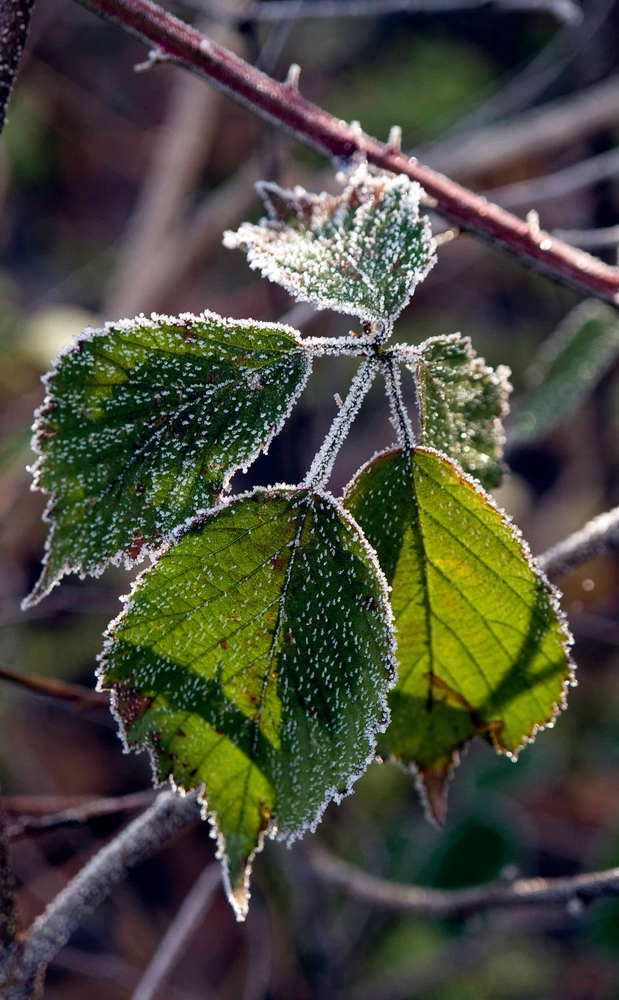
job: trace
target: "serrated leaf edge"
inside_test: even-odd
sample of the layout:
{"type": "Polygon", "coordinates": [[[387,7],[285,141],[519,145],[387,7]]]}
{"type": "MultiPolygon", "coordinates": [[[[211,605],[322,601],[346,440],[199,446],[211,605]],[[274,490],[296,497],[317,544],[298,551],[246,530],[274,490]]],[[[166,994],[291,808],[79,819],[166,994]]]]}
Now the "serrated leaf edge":
{"type": "MultiPolygon", "coordinates": [[[[510,515],[500,507],[491,495],[487,493],[476,479],[461,468],[457,462],[439,450],[421,445],[415,445],[412,450],[434,455],[450,464],[464,481],[497,513],[510,531],[531,571],[547,592],[552,609],[556,616],[562,638],[561,645],[565,656],[568,673],[563,682],[560,698],[552,706],[549,718],[543,723],[535,724],[530,733],[524,736],[519,746],[510,751],[500,746],[493,731],[489,735],[496,752],[516,762],[523,749],[534,742],[538,733],[553,726],[559,714],[566,709],[568,688],[577,686],[576,665],[571,656],[573,637],[569,629],[568,620],[560,605],[561,591],[552,584],[532,554],[528,543],[510,515]]],[[[389,761],[399,765],[414,775],[417,788],[428,819],[434,826],[441,827],[441,819],[435,808],[438,798],[433,800],[425,784],[422,770],[412,762],[404,765],[397,757],[388,757],[389,761]]],[[[452,779],[453,773],[475,736],[454,750],[449,764],[445,769],[443,787],[441,791],[444,818],[448,782],[452,779]]],[[[344,503],[356,479],[378,459],[405,450],[398,447],[389,447],[374,454],[357,472],[346,486],[341,496],[344,503]]],[[[397,632],[396,628],[396,657],[397,653],[397,632]]]]}
{"type": "MultiPolygon", "coordinates": [[[[343,791],[334,786],[326,792],[324,800],[313,818],[297,829],[281,831],[272,819],[261,833],[256,846],[247,859],[242,888],[235,890],[231,883],[225,839],[218,826],[216,812],[209,811],[203,784],[197,800],[202,805],[202,818],[209,821],[210,835],[217,843],[216,858],[222,862],[222,877],[226,894],[239,922],[247,916],[250,896],[250,882],[254,859],[263,849],[266,838],[282,841],[289,847],[308,832],[315,832],[328,805],[332,802],[338,804],[353,791],[353,786],[376,757],[377,734],[387,731],[390,719],[387,694],[397,684],[397,667],[394,619],[389,598],[390,589],[375,552],[359,525],[338,499],[325,489],[308,490],[334,507],[340,517],[355,531],[376,575],[382,599],[382,609],[385,616],[389,644],[385,654],[387,682],[380,696],[381,719],[377,725],[369,723],[366,729],[369,747],[368,753],[361,767],[350,775],[343,791]]],[[[270,487],[258,487],[240,494],[223,498],[219,504],[198,513],[172,531],[153,557],[151,566],[145,568],[132,583],[130,593],[119,598],[124,605],[122,611],[109,624],[105,632],[102,651],[97,655],[98,666],[96,670],[97,691],[110,690],[101,685],[106,667],[106,655],[114,641],[112,634],[132,608],[135,594],[146,575],[155,569],[159,560],[191,529],[199,527],[234,503],[253,498],[258,492],[264,495],[303,491],[298,485],[280,483],[270,487]]],[[[156,751],[152,746],[131,744],[119,709],[117,691],[111,690],[110,710],[118,725],[118,735],[122,743],[124,753],[148,753],[155,787],[167,784],[159,780],[156,761],[156,751]]],[[[186,794],[193,790],[177,784],[170,775],[167,782],[179,793],[186,794]]]]}
{"type": "MultiPolygon", "coordinates": [[[[49,494],[40,484],[45,457],[40,446],[48,407],[57,401],[51,389],[51,382],[62,362],[79,349],[82,344],[94,341],[98,337],[118,331],[124,333],[156,324],[183,327],[213,321],[236,331],[263,329],[288,334],[306,351],[304,342],[299,331],[283,323],[226,318],[206,309],[201,314],[183,313],[176,317],[154,313],[147,317],[143,314],[133,319],[106,322],[102,328],[88,327],[57,353],[49,370],[41,379],[46,391],[44,401],[35,411],[32,429],[31,449],[39,457],[26,469],[33,475],[30,491],[47,493],[49,498],[42,516],[43,521],[51,525],[44,546],[41,574],[31,593],[21,601],[21,609],[25,611],[35,606],[51,592],[68,574],[75,573],[81,579],[100,576],[108,566],[122,566],[129,570],[143,561],[147,555],[153,561],[172,533],[152,542],[145,541],[134,558],[124,548],[87,569],[67,559],[61,570],[42,591],[38,591],[51,554],[57,522],[53,514],[58,496],[56,492],[49,494]]],[[[267,454],[273,439],[280,433],[294,406],[306,386],[312,371],[313,357],[311,351],[307,351],[305,373],[285,412],[263,443],[251,454],[242,467],[245,472],[261,453],[267,454]]],[[[240,467],[231,470],[222,482],[222,492],[228,489],[232,478],[240,467]]]]}
{"type": "MultiPolygon", "coordinates": [[[[382,172],[396,185],[409,187],[408,197],[411,213],[423,226],[420,236],[423,248],[427,254],[427,263],[411,281],[406,294],[396,311],[388,316],[383,316],[362,307],[347,304],[333,298],[308,295],[292,281],[285,279],[283,268],[273,262],[270,268],[260,261],[261,251],[253,247],[250,240],[245,240],[245,234],[254,232],[258,229],[271,229],[277,220],[267,193],[271,191],[287,196],[307,199],[317,206],[342,198],[350,187],[375,181],[377,175],[371,172],[368,165],[364,159],[350,176],[341,196],[334,196],[325,192],[317,193],[309,192],[299,185],[290,190],[273,183],[258,181],[254,186],[264,202],[267,213],[257,224],[243,222],[237,231],[224,231],[222,242],[227,249],[240,249],[246,252],[246,259],[251,269],[260,271],[263,277],[282,286],[298,301],[308,302],[318,310],[330,309],[343,314],[353,315],[366,322],[384,324],[390,328],[409,303],[416,288],[426,277],[436,262],[436,242],[431,230],[429,217],[419,215],[419,205],[426,193],[419,183],[411,180],[404,175],[394,175],[382,172]]],[[[357,211],[372,207],[362,204],[357,211]]]]}

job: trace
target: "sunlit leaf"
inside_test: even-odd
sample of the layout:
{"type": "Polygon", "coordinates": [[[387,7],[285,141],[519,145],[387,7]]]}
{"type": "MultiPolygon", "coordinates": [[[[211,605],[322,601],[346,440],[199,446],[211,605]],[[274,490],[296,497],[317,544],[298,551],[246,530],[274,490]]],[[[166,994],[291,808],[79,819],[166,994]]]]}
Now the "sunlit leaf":
{"type": "Polygon", "coordinates": [[[385,582],[373,553],[348,515],[327,495],[290,487],[253,493],[200,518],[140,579],[124,614],[111,626],[101,674],[101,686],[112,689],[117,714],[129,746],[150,748],[157,775],[187,789],[203,786],[205,805],[216,829],[231,901],[240,917],[246,912],[251,861],[266,833],[290,841],[317,824],[328,801],[344,796],[373,756],[376,734],[386,723],[386,691],[393,681],[391,622],[385,582]]]}
{"type": "Polygon", "coordinates": [[[36,487],[52,495],[45,517],[52,522],[43,573],[27,604],[37,603],[67,572],[98,573],[110,562],[133,562],[145,549],[157,547],[170,532],[200,510],[211,506],[236,469],[247,466],[279,431],[308,376],[311,360],[295,330],[278,325],[227,320],[209,312],[200,316],[154,317],[116,323],[86,334],[60,356],[47,380],[48,395],[37,415],[35,445],[40,456],[34,468],[36,487]]]}
{"type": "Polygon", "coordinates": [[[511,440],[523,442],[540,438],[578,406],[609,368],[619,353],[619,316],[615,310],[600,302],[588,300],[575,308],[541,349],[527,375],[531,388],[517,404],[511,425],[511,440]]]}
{"type": "Polygon", "coordinates": [[[436,259],[428,220],[419,216],[420,186],[402,175],[372,174],[364,164],[356,170],[341,196],[311,194],[299,187],[289,192],[267,182],[259,186],[269,216],[257,225],[244,223],[236,233],[227,232],[224,237],[226,247],[245,249],[251,267],[260,270],[265,277],[280,284],[298,299],[309,301],[317,306],[355,315],[369,322],[392,322],[406,305],[417,284],[424,279],[436,259]]]}
{"type": "Polygon", "coordinates": [[[510,372],[506,367],[490,368],[475,353],[468,338],[454,334],[431,338],[420,345],[409,365],[414,374],[421,422],[421,443],[444,453],[455,460],[464,470],[479,480],[488,490],[498,486],[503,475],[502,450],[504,439],[502,421],[508,410],[507,400],[511,387],[508,380],[510,372]]]}
{"type": "Polygon", "coordinates": [[[374,459],[363,468],[347,489],[345,503],[374,547],[391,588],[391,601],[395,619],[399,670],[397,686],[390,695],[391,725],[379,744],[379,752],[413,766],[420,776],[431,812],[439,823],[444,815],[446,781],[463,747],[478,734],[491,742],[497,750],[514,756],[540,727],[550,723],[561,706],[571,674],[567,632],[558,608],[555,591],[536,569],[518,532],[487,496],[451,461],[434,451],[418,448],[411,452],[390,451],[374,459]]]}

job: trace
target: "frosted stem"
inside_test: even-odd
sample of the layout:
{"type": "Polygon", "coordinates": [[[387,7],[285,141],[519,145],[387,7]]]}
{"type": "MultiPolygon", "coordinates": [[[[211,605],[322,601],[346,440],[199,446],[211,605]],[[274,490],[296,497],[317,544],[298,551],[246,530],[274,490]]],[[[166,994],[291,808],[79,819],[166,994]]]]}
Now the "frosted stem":
{"type": "Polygon", "coordinates": [[[399,446],[405,450],[409,450],[414,446],[415,440],[413,429],[410,421],[402,395],[400,375],[399,371],[395,365],[393,358],[389,355],[383,355],[380,361],[382,373],[385,379],[386,391],[389,402],[392,418],[392,422],[396,431],[399,446]]]}
{"type": "Polygon", "coordinates": [[[174,792],[164,792],[159,795],[154,804],[122,831],[93,857],[64,888],[30,928],[6,992],[2,993],[3,1000],[26,1000],[36,994],[47,965],[89,914],[93,912],[115,885],[122,881],[131,869],[149,857],[169,839],[200,816],[196,792],[183,797],[174,792]]]}
{"type": "Polygon", "coordinates": [[[307,337],[303,339],[303,346],[314,356],[337,355],[356,356],[369,356],[376,353],[376,338],[370,335],[357,336],[352,334],[346,337],[307,337]]]}
{"type": "Polygon", "coordinates": [[[302,487],[317,489],[327,484],[337,455],[358,413],[362,403],[373,382],[379,363],[374,356],[362,362],[353,380],[348,394],[333,422],[322,446],[314,459],[302,487]]]}

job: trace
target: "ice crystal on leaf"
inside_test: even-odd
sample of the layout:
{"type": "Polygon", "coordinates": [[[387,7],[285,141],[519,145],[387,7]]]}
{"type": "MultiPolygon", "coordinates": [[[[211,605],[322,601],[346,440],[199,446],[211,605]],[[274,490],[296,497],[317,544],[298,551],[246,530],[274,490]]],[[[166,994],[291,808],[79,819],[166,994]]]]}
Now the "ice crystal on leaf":
{"type": "Polygon", "coordinates": [[[290,841],[316,825],[329,801],[343,797],[373,756],[376,734],[387,722],[386,694],[394,679],[392,628],[386,585],[374,555],[353,520],[329,495],[291,487],[256,491],[198,519],[139,580],[124,614],[111,626],[100,675],[101,688],[112,689],[115,707],[129,746],[150,747],[157,776],[185,789],[203,788],[204,803],[218,837],[231,902],[240,918],[247,912],[250,864],[266,833],[290,841]]]}
{"type": "Polygon", "coordinates": [[[552,721],[563,702],[572,667],[568,652],[569,636],[558,608],[556,592],[536,567],[518,532],[481,489],[448,458],[431,449],[385,452],[366,465],[347,488],[344,501],[376,551],[390,586],[397,640],[398,682],[390,696],[391,724],[379,743],[379,753],[413,766],[420,778],[431,813],[439,823],[444,818],[446,782],[461,750],[475,735],[489,739],[498,751],[514,755],[542,727],[552,721]]]}
{"type": "Polygon", "coordinates": [[[487,490],[500,485],[503,473],[502,448],[504,441],[502,422],[508,411],[509,369],[501,365],[495,370],[488,367],[473,349],[469,338],[455,334],[431,338],[407,353],[407,363],[414,375],[421,422],[421,443],[445,453],[459,464],[463,470],[478,479],[487,490]]]}
{"type": "Polygon", "coordinates": [[[236,233],[228,232],[223,236],[226,247],[245,249],[251,267],[259,270],[270,280],[278,283],[299,300],[309,301],[319,308],[328,308],[355,315],[368,322],[391,324],[406,305],[417,284],[424,279],[436,259],[428,219],[419,215],[420,186],[403,175],[371,172],[363,163],[354,171],[342,195],[310,194],[300,187],[286,191],[273,184],[263,183],[258,186],[268,214],[257,226],[245,222],[236,233]]]}
{"type": "Polygon", "coordinates": [[[308,376],[312,360],[295,330],[278,324],[225,320],[213,313],[175,318],[156,316],[111,324],[86,334],[60,356],[46,381],[48,396],[36,416],[34,445],[40,456],[34,468],[36,487],[52,495],[45,517],[52,522],[43,573],[28,603],[37,603],[67,572],[98,573],[110,562],[134,561],[144,549],[158,547],[169,532],[202,509],[211,507],[234,471],[249,464],[279,431],[308,376]]]}

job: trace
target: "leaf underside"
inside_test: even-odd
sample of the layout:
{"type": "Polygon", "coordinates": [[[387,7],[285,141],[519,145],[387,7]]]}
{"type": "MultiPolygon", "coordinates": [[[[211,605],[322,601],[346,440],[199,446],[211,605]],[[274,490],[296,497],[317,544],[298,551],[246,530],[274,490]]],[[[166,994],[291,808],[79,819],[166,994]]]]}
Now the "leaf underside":
{"type": "Polygon", "coordinates": [[[541,438],[578,406],[609,368],[619,353],[619,320],[616,310],[600,302],[588,300],[572,310],[550,339],[544,344],[529,373],[530,389],[519,402],[512,421],[511,436],[513,441],[524,442],[541,438]]]}
{"type": "Polygon", "coordinates": [[[424,279],[435,261],[434,246],[428,220],[419,216],[420,186],[402,175],[374,174],[364,164],[355,171],[342,195],[311,194],[299,187],[291,191],[266,183],[258,185],[269,216],[257,225],[244,223],[236,233],[227,232],[224,237],[226,247],[245,249],[251,267],[258,269],[270,280],[278,283],[299,300],[309,301],[319,308],[328,308],[355,315],[368,322],[391,323],[406,305],[417,284],[424,279]]]}
{"type": "Polygon", "coordinates": [[[444,818],[447,780],[462,748],[477,735],[491,741],[497,750],[514,756],[539,728],[551,722],[564,701],[566,686],[570,680],[569,637],[559,612],[555,591],[536,570],[516,530],[487,497],[452,461],[434,451],[419,447],[411,452],[390,451],[366,464],[347,489],[344,502],[376,550],[381,566],[392,588],[391,601],[395,620],[399,668],[398,683],[390,695],[391,724],[379,743],[379,753],[413,766],[422,781],[429,810],[439,824],[444,818]]]}
{"type": "Polygon", "coordinates": [[[145,549],[158,547],[173,530],[201,510],[211,507],[235,470],[248,465],[279,431],[309,374],[311,361],[296,332],[280,325],[226,320],[209,312],[200,316],[154,317],[111,324],[84,337],[62,354],[47,380],[48,396],[37,414],[35,446],[40,455],[34,469],[36,487],[52,495],[45,518],[52,522],[43,573],[26,605],[38,602],[67,572],[98,573],[110,562],[135,561],[145,549]]]}
{"type": "Polygon", "coordinates": [[[374,754],[376,733],[386,724],[386,694],[394,679],[392,629],[385,582],[374,556],[353,521],[331,497],[292,487],[257,491],[201,518],[139,579],[126,610],[110,628],[100,674],[100,687],[113,690],[116,711],[129,746],[150,748],[157,777],[170,778],[183,789],[200,788],[217,834],[231,902],[240,918],[247,912],[250,864],[266,833],[291,841],[316,824],[328,802],[347,793],[374,754]]]}
{"type": "Polygon", "coordinates": [[[487,490],[500,485],[503,474],[502,452],[504,440],[502,421],[508,411],[509,369],[501,365],[495,370],[485,365],[483,358],[478,358],[468,338],[455,334],[428,339],[417,350],[415,360],[408,364],[414,375],[421,422],[421,444],[442,452],[458,463],[463,470],[479,480],[487,490]]]}

